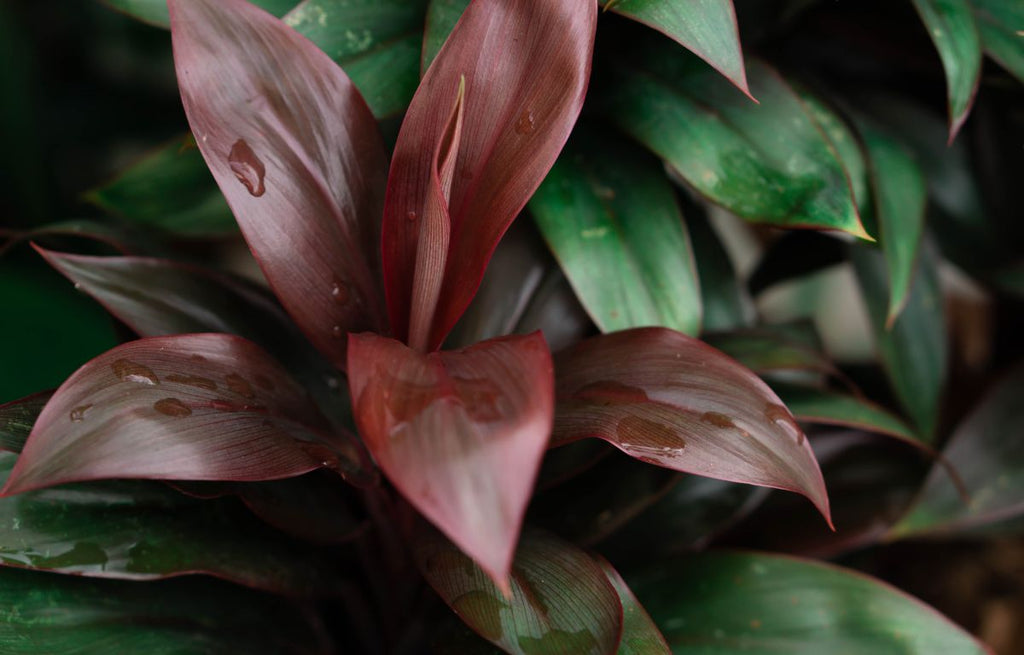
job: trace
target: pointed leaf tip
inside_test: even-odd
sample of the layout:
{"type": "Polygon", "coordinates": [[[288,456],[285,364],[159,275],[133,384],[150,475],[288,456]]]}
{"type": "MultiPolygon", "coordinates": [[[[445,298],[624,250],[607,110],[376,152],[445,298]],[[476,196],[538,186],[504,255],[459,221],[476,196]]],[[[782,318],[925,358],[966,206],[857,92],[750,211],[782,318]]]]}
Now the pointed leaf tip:
{"type": "Polygon", "coordinates": [[[397,341],[368,333],[349,335],[350,389],[358,430],[383,471],[408,501],[471,557],[501,586],[506,584],[521,522],[549,436],[553,412],[554,384],[551,357],[541,333],[492,339],[463,350],[422,354],[397,341]]]}

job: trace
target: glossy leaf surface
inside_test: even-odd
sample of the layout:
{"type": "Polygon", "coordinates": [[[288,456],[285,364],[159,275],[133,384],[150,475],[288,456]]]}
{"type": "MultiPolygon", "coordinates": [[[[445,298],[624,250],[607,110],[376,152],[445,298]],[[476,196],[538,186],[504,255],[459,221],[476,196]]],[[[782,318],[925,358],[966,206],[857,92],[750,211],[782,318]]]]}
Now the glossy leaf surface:
{"type": "Polygon", "coordinates": [[[53,391],[45,391],[0,405],[0,451],[4,451],[17,453],[21,451],[38,416],[52,395],[53,391]]]}
{"type": "Polygon", "coordinates": [[[600,559],[599,563],[618,594],[623,610],[623,623],[622,634],[616,655],[670,655],[671,651],[658,629],[621,576],[606,560],[600,559]]]}
{"type": "Polygon", "coordinates": [[[901,144],[888,134],[870,126],[861,124],[861,132],[870,162],[872,184],[875,202],[875,216],[879,233],[879,239],[887,264],[890,291],[886,324],[891,324],[902,310],[908,299],[918,252],[923,234],[927,191],[926,179],[913,157],[901,144]]]}
{"type": "Polygon", "coordinates": [[[761,102],[757,105],[714,72],[666,40],[644,39],[607,62],[607,80],[603,78],[598,103],[610,120],[666,160],[686,182],[703,195],[744,219],[785,227],[810,227],[841,230],[865,237],[847,176],[831,145],[809,111],[790,86],[766,65],[752,59],[747,67],[751,93],[761,102]]]}
{"type": "Polygon", "coordinates": [[[421,536],[414,548],[415,558],[426,579],[456,614],[479,634],[507,652],[517,655],[554,655],[560,653],[598,655],[615,652],[623,623],[623,610],[616,590],[598,563],[589,555],[571,544],[536,530],[526,530],[523,535],[512,568],[509,595],[504,595],[485,573],[453,545],[435,533],[421,536]]]}
{"type": "Polygon", "coordinates": [[[926,251],[921,252],[913,285],[904,310],[891,326],[887,328],[888,289],[886,265],[882,255],[867,248],[854,248],[852,259],[870,317],[881,361],[895,393],[925,442],[932,441],[937,426],[941,394],[946,382],[947,342],[943,302],[933,255],[926,251]]]}
{"type": "MultiPolygon", "coordinates": [[[[124,13],[144,22],[160,27],[170,27],[170,22],[166,0],[100,0],[105,4],[116,10],[124,13]]],[[[298,0],[252,0],[253,4],[262,8],[277,16],[281,16],[297,4],[298,0]]]]}
{"type": "Polygon", "coordinates": [[[97,206],[132,223],[153,227],[175,234],[189,237],[222,235],[236,232],[237,224],[223,196],[218,190],[202,157],[189,135],[160,147],[126,169],[112,181],[87,193],[85,199],[97,206]]]}
{"type": "Polygon", "coordinates": [[[176,68],[185,110],[200,149],[273,289],[303,332],[337,367],[345,366],[345,332],[369,328],[380,329],[384,323],[378,274],[378,233],[387,157],[373,117],[350,80],[323,52],[276,19],[242,0],[172,0],[172,31],[176,68]]]}
{"type": "Polygon", "coordinates": [[[602,0],[603,8],[618,13],[643,23],[665,34],[693,52],[717,70],[745,93],[749,94],[735,13],[732,0],[698,0],[694,2],[666,2],[662,0],[602,0]]]}
{"type": "Polygon", "coordinates": [[[1024,5],[1002,0],[970,0],[977,26],[985,52],[1024,83],[1024,41],[1019,33],[1024,23],[1024,5]]]}
{"type": "Polygon", "coordinates": [[[808,497],[828,520],[828,501],[818,465],[800,428],[775,394],[752,372],[720,352],[695,339],[667,329],[646,328],[593,337],[558,356],[556,386],[558,398],[553,439],[556,444],[593,436],[603,439],[632,456],[660,466],[720,479],[796,491],[808,497]]]}
{"type": "Polygon", "coordinates": [[[724,552],[686,556],[629,580],[632,588],[676,652],[729,655],[739,652],[761,655],[784,653],[799,655],[826,653],[899,653],[907,655],[929,655],[940,652],[951,655],[981,655],[987,651],[967,633],[927,605],[881,582],[846,569],[809,561],[764,554],[724,552]]]}
{"type": "Polygon", "coordinates": [[[1018,438],[1024,431],[1024,408],[1021,403],[1024,392],[1024,368],[1017,366],[987,394],[970,415],[960,424],[943,453],[946,458],[960,473],[971,500],[965,504],[947,473],[939,466],[934,467],[911,510],[894,529],[894,535],[905,536],[923,533],[949,533],[1015,517],[1024,512],[1024,443],[1018,438]]]}
{"type": "Polygon", "coordinates": [[[351,335],[349,349],[350,388],[358,431],[385,474],[410,502],[502,585],[507,579],[520,526],[550,433],[554,396],[551,358],[542,335],[536,334],[494,339],[462,350],[421,354],[394,340],[369,334],[351,335]]]}
{"type": "Polygon", "coordinates": [[[88,362],[62,385],[40,415],[3,493],[11,494],[67,482],[112,478],[145,478],[199,480],[265,480],[291,477],[326,465],[342,468],[344,456],[332,450],[342,444],[317,442],[322,419],[304,391],[259,347],[235,336],[200,334],[144,339],[124,344],[88,362]]]}
{"type": "Polygon", "coordinates": [[[970,111],[981,75],[981,44],[969,0],[912,0],[939,54],[945,74],[948,88],[948,102],[950,133],[950,141],[956,136],[970,111]]]}
{"type": "Polygon", "coordinates": [[[399,114],[408,106],[419,81],[419,64],[427,0],[305,0],[283,17],[283,21],[314,43],[340,65],[361,93],[373,113],[378,119],[399,114]]]}
{"type": "MultiPolygon", "coordinates": [[[[260,523],[236,502],[191,500],[156,482],[93,482],[51,488],[0,499],[0,564],[95,577],[147,580],[202,572],[245,585],[294,595],[330,592],[336,580],[327,559],[311,549],[285,539],[282,534],[260,523]]],[[[17,458],[13,454],[0,454],[0,476],[5,482],[17,458]]]]}
{"type": "Polygon", "coordinates": [[[631,143],[605,130],[586,128],[577,131],[529,203],[531,213],[584,306],[600,329],[605,332],[644,326],[664,326],[695,336],[700,330],[702,308],[696,270],[686,229],[672,188],[659,161],[631,143]]]}
{"type": "Polygon", "coordinates": [[[416,323],[416,346],[430,351],[438,346],[457,321],[478,287],[488,261],[501,236],[540,183],[563,146],[581,108],[589,77],[597,8],[592,0],[540,3],[523,0],[483,0],[471,4],[422,81],[402,125],[391,166],[383,227],[384,271],[388,305],[394,335],[403,341],[411,335],[412,307],[423,307],[423,318],[416,323]],[[457,131],[450,133],[456,106],[463,115],[457,131]],[[425,235],[426,230],[444,230],[450,241],[425,235]]]}
{"type": "Polygon", "coordinates": [[[247,590],[218,581],[198,579],[166,581],[140,585],[136,582],[99,580],[6,568],[0,568],[0,649],[10,655],[108,655],[113,652],[142,653],[149,655],[230,655],[242,652],[258,655],[311,655],[325,651],[312,622],[300,610],[281,598],[247,590]]]}

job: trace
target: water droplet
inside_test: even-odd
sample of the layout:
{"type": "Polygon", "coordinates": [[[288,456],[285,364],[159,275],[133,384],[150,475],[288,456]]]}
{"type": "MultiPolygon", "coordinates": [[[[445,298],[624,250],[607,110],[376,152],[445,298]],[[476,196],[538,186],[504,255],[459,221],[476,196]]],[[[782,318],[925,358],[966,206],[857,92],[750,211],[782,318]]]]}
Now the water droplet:
{"type": "Polygon", "coordinates": [[[704,412],[700,418],[701,421],[712,426],[725,429],[736,427],[732,419],[724,414],[716,412],[704,412]]]}
{"type": "Polygon", "coordinates": [[[243,184],[252,196],[259,197],[263,195],[265,191],[264,179],[265,175],[265,167],[263,163],[256,155],[244,139],[238,139],[231,148],[228,159],[231,170],[239,181],[243,184]]]}
{"type": "Polygon", "coordinates": [[[69,417],[72,422],[80,422],[85,419],[86,414],[93,405],[91,404],[86,404],[73,408],[70,412],[69,417]]]}
{"type": "Polygon", "coordinates": [[[589,383],[571,395],[576,399],[597,403],[606,406],[620,404],[635,404],[647,402],[649,398],[645,391],[641,389],[610,380],[589,383]]]}
{"type": "Polygon", "coordinates": [[[796,423],[787,408],[782,405],[770,403],[766,407],[764,413],[766,419],[776,424],[781,424],[786,431],[796,435],[797,443],[802,446],[804,439],[804,433],[796,423]]]}
{"type": "Polygon", "coordinates": [[[409,211],[407,214],[407,219],[410,221],[415,221],[417,218],[417,213],[414,211],[409,211]]]}
{"type": "Polygon", "coordinates": [[[73,286],[76,291],[80,291],[82,290],[82,286],[80,283],[76,282],[73,286]]]}
{"type": "Polygon", "coordinates": [[[201,355],[198,354],[194,354],[190,356],[190,359],[197,362],[203,362],[207,361],[207,358],[201,355]]]}
{"type": "Polygon", "coordinates": [[[346,304],[349,300],[350,296],[349,290],[347,286],[339,280],[336,279],[333,283],[331,289],[331,295],[335,302],[342,305],[346,304]]]}
{"type": "Polygon", "coordinates": [[[324,376],[324,382],[329,389],[334,390],[338,389],[340,386],[340,382],[338,378],[333,376],[324,376]]]}
{"type": "Polygon", "coordinates": [[[265,390],[271,391],[275,389],[275,385],[273,380],[262,374],[256,374],[254,378],[256,385],[265,390]]]}
{"type": "Polygon", "coordinates": [[[217,411],[226,412],[231,412],[244,411],[252,408],[246,405],[240,405],[225,399],[215,399],[210,402],[209,407],[217,411]]]}
{"type": "Polygon", "coordinates": [[[331,330],[332,337],[336,339],[340,339],[343,335],[343,331],[340,325],[334,325],[331,330]]]}
{"type": "Polygon", "coordinates": [[[189,417],[192,413],[191,409],[180,400],[176,398],[164,398],[154,403],[153,408],[158,412],[167,416],[178,418],[189,417]]]}
{"type": "Polygon", "coordinates": [[[519,134],[524,135],[532,133],[534,131],[535,121],[532,111],[526,110],[520,116],[515,126],[515,131],[519,134]]]}
{"type": "Polygon", "coordinates": [[[111,367],[114,373],[121,381],[138,383],[148,385],[156,385],[160,382],[157,377],[151,369],[145,366],[126,359],[119,359],[112,363],[111,367]]]}
{"type": "Polygon", "coordinates": [[[637,447],[645,454],[659,456],[672,455],[685,447],[685,441],[673,427],[665,424],[635,415],[630,415],[622,418],[616,425],[616,435],[621,444],[637,447]]]}
{"type": "Polygon", "coordinates": [[[237,373],[231,373],[225,377],[226,384],[229,390],[246,398],[254,398],[255,394],[249,382],[237,373]]]}
{"type": "Polygon", "coordinates": [[[175,374],[165,375],[165,381],[169,382],[173,382],[208,390],[216,390],[217,386],[214,381],[203,377],[175,374]]]}

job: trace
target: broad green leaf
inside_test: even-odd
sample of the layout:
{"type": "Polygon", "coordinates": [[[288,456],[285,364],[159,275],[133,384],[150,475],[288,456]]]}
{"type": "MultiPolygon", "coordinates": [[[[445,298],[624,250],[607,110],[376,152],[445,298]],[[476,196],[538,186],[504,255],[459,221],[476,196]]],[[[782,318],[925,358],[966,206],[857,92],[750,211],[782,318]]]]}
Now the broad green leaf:
{"type": "MultiPolygon", "coordinates": [[[[249,586],[296,595],[331,592],[338,578],[325,554],[286,539],[283,534],[259,522],[239,504],[227,500],[201,501],[190,499],[157,482],[105,482],[63,486],[0,499],[0,564],[87,576],[147,580],[201,572],[249,586]]],[[[18,456],[3,452],[0,456],[0,479],[5,482],[18,456]]]]}
{"type": "Polygon", "coordinates": [[[44,391],[0,405],[0,451],[4,451],[16,453],[21,452],[37,417],[52,395],[53,391],[44,391]]]}
{"type": "Polygon", "coordinates": [[[778,383],[771,386],[797,419],[802,422],[851,427],[888,435],[913,443],[919,442],[919,438],[903,421],[880,406],[869,401],[852,395],[808,387],[778,383]]]}
{"type": "Polygon", "coordinates": [[[408,105],[418,85],[420,57],[427,0],[304,0],[284,17],[284,22],[309,39],[341,66],[359,90],[375,116],[379,119],[401,114],[408,105]]]}
{"type": "Polygon", "coordinates": [[[7,655],[109,655],[115,653],[157,655],[315,655],[327,649],[313,620],[284,599],[210,579],[199,578],[148,583],[92,579],[2,567],[0,571],[0,650],[7,655]]]}
{"type": "Polygon", "coordinates": [[[974,12],[974,16],[985,52],[1024,83],[1024,8],[1024,4],[1013,0],[969,0],[974,12]]]}
{"type": "Polygon", "coordinates": [[[841,230],[869,239],[861,224],[847,174],[812,113],[793,90],[775,71],[757,60],[748,61],[747,69],[751,92],[761,101],[758,105],[669,40],[647,38],[605,62],[606,76],[595,89],[595,99],[605,114],[622,129],[664,158],[687,183],[705,196],[743,218],[782,227],[810,227],[841,230]]]}
{"type": "Polygon", "coordinates": [[[213,236],[237,233],[237,225],[223,196],[217,188],[201,155],[189,137],[176,139],[154,151],[127,169],[111,182],[86,194],[86,199],[97,206],[128,221],[184,236],[213,236]]]}
{"type": "Polygon", "coordinates": [[[505,594],[494,585],[489,576],[457,548],[436,532],[423,530],[414,545],[414,557],[427,580],[449,606],[480,635],[512,655],[556,655],[560,654],[597,655],[614,652],[623,622],[623,610],[616,591],[600,566],[589,554],[566,542],[537,530],[529,529],[523,533],[512,569],[509,593],[505,594]]]}
{"type": "Polygon", "coordinates": [[[923,234],[927,190],[925,177],[912,155],[893,136],[863,121],[860,128],[869,159],[879,241],[887,263],[890,289],[886,323],[891,326],[908,301],[915,263],[923,234]]]}
{"type": "Polygon", "coordinates": [[[749,95],[735,12],[732,0],[686,0],[682,1],[650,0],[601,0],[604,10],[610,10],[652,27],[686,47],[717,70],[742,91],[749,95]]]}
{"type": "Polygon", "coordinates": [[[833,363],[819,351],[767,327],[758,328],[721,333],[708,334],[703,337],[704,341],[735,359],[758,374],[763,374],[784,371],[812,371],[832,375],[839,375],[838,371],[833,363]]]}
{"type": "MultiPolygon", "coordinates": [[[[801,86],[797,85],[796,89],[806,109],[825,137],[842,166],[851,190],[852,195],[859,213],[864,214],[870,199],[870,193],[868,187],[868,168],[864,153],[854,131],[838,113],[825,101],[801,86]]],[[[868,225],[868,232],[872,231],[868,225]]]]}
{"type": "Polygon", "coordinates": [[[529,203],[531,213],[585,308],[601,330],[607,332],[637,327],[656,326],[669,327],[694,336],[700,331],[701,311],[700,292],[688,235],[671,186],[656,158],[610,132],[586,127],[574,131],[574,135],[529,203]]]}
{"type": "Polygon", "coordinates": [[[1019,438],[1024,432],[1024,367],[1017,366],[988,393],[970,415],[960,424],[943,452],[944,456],[960,473],[970,498],[969,502],[964,502],[946,472],[937,465],[933,468],[912,509],[893,530],[895,536],[908,536],[923,533],[947,533],[983,526],[997,521],[1015,518],[1024,512],[1024,442],[1019,438]]]}
{"type": "Polygon", "coordinates": [[[754,310],[752,300],[740,280],[727,252],[707,217],[694,207],[695,211],[686,211],[687,223],[698,272],[704,329],[709,331],[738,329],[753,324],[754,310]]]}
{"type": "Polygon", "coordinates": [[[616,655],[671,655],[671,651],[658,629],[621,576],[603,557],[599,563],[618,594],[623,610],[623,618],[622,633],[616,655]]]}
{"type": "Polygon", "coordinates": [[[470,4],[470,0],[429,0],[423,46],[421,66],[421,75],[425,73],[448,37],[466,8],[470,4]]]}
{"type": "Polygon", "coordinates": [[[949,125],[950,141],[956,136],[967,117],[974,100],[981,74],[981,43],[969,0],[912,0],[939,54],[946,77],[948,92],[949,125]]]}
{"type": "MultiPolygon", "coordinates": [[[[146,23],[159,27],[167,28],[169,24],[169,19],[166,0],[100,0],[105,4],[114,9],[146,23]]],[[[249,0],[254,4],[277,16],[281,16],[297,4],[298,0],[249,0]]]]}
{"type": "Polygon", "coordinates": [[[852,248],[852,259],[870,317],[881,362],[897,398],[912,421],[923,441],[930,444],[934,439],[941,407],[940,402],[947,375],[947,342],[943,300],[938,278],[936,257],[925,248],[921,251],[913,284],[904,310],[891,325],[887,327],[888,287],[886,264],[882,254],[865,247],[852,248]]]}
{"type": "Polygon", "coordinates": [[[674,652],[698,655],[734,655],[741,652],[751,655],[820,655],[826,653],[926,655],[981,655],[987,650],[960,628],[928,606],[882,582],[850,570],[806,560],[765,554],[721,552],[681,557],[629,579],[630,585],[663,633],[674,652]]]}

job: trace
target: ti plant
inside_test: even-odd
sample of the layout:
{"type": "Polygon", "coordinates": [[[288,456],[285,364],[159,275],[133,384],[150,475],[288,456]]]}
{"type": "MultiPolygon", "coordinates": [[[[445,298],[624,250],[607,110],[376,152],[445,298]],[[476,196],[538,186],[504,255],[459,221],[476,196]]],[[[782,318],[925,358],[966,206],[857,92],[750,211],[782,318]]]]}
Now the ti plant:
{"type": "MultiPolygon", "coordinates": [[[[1024,76],[1024,10],[999,0],[914,0],[904,3],[949,85],[946,126],[914,97],[867,85],[852,55],[813,38],[785,47],[794,24],[813,24],[816,2],[738,3],[740,20],[775,63],[743,57],[732,0],[261,0],[138,0],[108,0],[109,5],[170,30],[178,83],[192,136],[150,156],[88,198],[129,222],[58,224],[26,234],[39,254],[138,336],[87,362],[58,388],[0,406],[0,462],[7,474],[0,509],[0,647],[4,653],[492,653],[546,654],[771,653],[981,653],[987,647],[923,603],[863,573],[810,559],[842,556],[892,540],[1010,525],[1024,508],[1023,369],[1011,367],[970,409],[942,408],[959,383],[946,344],[966,334],[946,318],[939,272],[956,267],[1001,294],[1021,294],[1020,227],[1000,224],[973,185],[961,139],[987,52],[1013,75],[1024,76]],[[818,270],[850,261],[881,364],[838,367],[807,322],[771,322],[749,294],[814,280],[818,270]],[[175,240],[230,233],[233,215],[267,285],[176,255],[175,240]],[[759,256],[748,280],[739,279],[718,234],[746,237],[759,256]],[[96,239],[88,255],[44,246],[70,231],[96,239]]],[[[995,367],[960,372],[979,388],[995,367]]],[[[989,161],[1008,156],[989,137],[989,161]]],[[[1003,124],[995,104],[982,127],[1003,124]]],[[[1021,97],[996,71],[1003,95],[1021,97]]]]}

